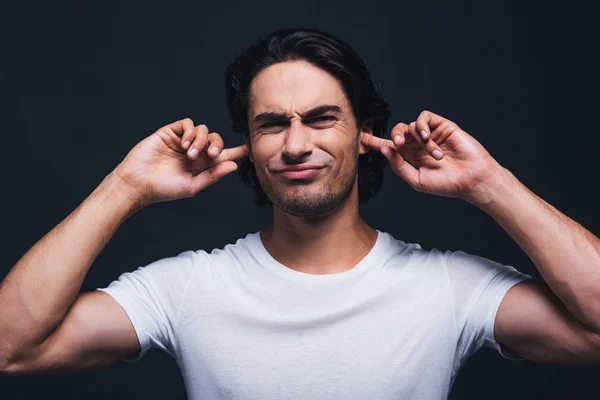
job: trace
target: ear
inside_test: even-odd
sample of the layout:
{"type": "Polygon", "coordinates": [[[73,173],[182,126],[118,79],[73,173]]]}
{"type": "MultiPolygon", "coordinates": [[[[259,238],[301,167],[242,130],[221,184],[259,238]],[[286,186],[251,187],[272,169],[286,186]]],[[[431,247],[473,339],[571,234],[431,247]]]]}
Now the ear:
{"type": "Polygon", "coordinates": [[[252,147],[247,133],[245,131],[243,135],[245,143],[246,144],[249,146],[250,151],[248,156],[251,162],[254,163],[254,160],[252,154],[252,147]]]}
{"type": "Polygon", "coordinates": [[[362,127],[359,133],[359,141],[358,145],[359,155],[365,154],[369,151],[371,150],[371,149],[362,144],[361,141],[362,136],[364,133],[373,135],[372,122],[373,121],[367,121],[365,122],[364,122],[362,127]]]}

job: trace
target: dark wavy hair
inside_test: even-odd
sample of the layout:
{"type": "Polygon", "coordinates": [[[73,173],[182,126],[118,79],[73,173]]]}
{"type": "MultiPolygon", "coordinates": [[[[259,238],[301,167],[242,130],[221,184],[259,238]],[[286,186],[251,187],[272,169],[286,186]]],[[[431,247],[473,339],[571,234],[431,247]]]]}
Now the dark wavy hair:
{"type": "MultiPolygon", "coordinates": [[[[231,63],[225,71],[226,78],[225,87],[226,102],[232,122],[232,131],[242,133],[249,143],[248,110],[250,85],[257,74],[267,67],[281,62],[303,60],[309,62],[333,75],[340,83],[352,107],[358,129],[365,123],[370,123],[374,134],[379,137],[390,137],[387,133],[387,124],[389,116],[388,105],[381,92],[373,83],[367,65],[347,43],[331,34],[315,29],[279,29],[246,48],[231,63]]],[[[379,151],[371,151],[358,156],[358,181],[359,203],[365,203],[378,192],[382,185],[387,160],[379,151]]],[[[256,205],[271,204],[259,183],[253,163],[246,156],[241,164],[238,172],[242,180],[254,190],[256,205]]]]}

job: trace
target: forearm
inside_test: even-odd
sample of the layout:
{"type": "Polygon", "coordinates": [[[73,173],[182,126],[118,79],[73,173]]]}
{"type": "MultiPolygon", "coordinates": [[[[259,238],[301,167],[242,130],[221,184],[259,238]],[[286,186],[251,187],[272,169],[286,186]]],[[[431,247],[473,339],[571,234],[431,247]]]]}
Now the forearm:
{"type": "Polygon", "coordinates": [[[501,178],[485,189],[486,195],[475,201],[470,201],[496,220],[529,256],[550,288],[576,318],[596,332],[600,332],[600,239],[533,193],[506,169],[502,169],[501,178]]]}
{"type": "Polygon", "coordinates": [[[128,190],[118,178],[111,172],[79,207],[35,244],[17,263],[0,284],[0,336],[2,340],[0,351],[7,352],[39,344],[51,333],[62,320],[79,293],[84,278],[94,260],[121,224],[138,209],[134,194],[128,190]]]}

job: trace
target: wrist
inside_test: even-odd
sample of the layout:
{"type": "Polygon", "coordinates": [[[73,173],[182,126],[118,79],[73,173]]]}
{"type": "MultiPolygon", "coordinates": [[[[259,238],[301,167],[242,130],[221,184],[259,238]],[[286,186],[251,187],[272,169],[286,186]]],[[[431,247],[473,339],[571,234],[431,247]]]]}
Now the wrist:
{"type": "Polygon", "coordinates": [[[473,187],[471,191],[465,195],[463,199],[469,203],[485,211],[485,210],[516,189],[519,183],[518,179],[507,169],[499,165],[497,169],[491,177],[473,187]]]}
{"type": "Polygon", "coordinates": [[[119,207],[127,210],[130,215],[143,208],[149,204],[149,203],[139,191],[127,183],[116,171],[113,171],[107,175],[98,188],[98,190],[104,192],[106,196],[111,198],[118,203],[119,207]]]}

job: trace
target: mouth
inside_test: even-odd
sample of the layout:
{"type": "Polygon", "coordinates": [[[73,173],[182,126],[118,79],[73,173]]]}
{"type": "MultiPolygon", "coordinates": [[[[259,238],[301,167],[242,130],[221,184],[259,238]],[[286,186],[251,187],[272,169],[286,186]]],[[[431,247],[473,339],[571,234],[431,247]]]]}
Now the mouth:
{"type": "Polygon", "coordinates": [[[324,167],[316,165],[304,164],[300,164],[296,165],[290,166],[276,172],[289,179],[295,180],[298,179],[308,179],[312,178],[318,174],[320,170],[324,168],[324,167]]]}

